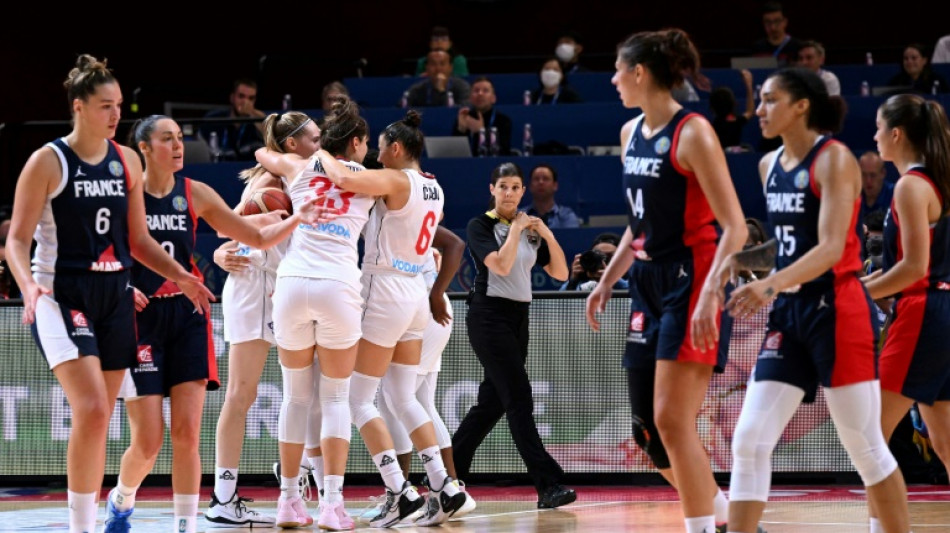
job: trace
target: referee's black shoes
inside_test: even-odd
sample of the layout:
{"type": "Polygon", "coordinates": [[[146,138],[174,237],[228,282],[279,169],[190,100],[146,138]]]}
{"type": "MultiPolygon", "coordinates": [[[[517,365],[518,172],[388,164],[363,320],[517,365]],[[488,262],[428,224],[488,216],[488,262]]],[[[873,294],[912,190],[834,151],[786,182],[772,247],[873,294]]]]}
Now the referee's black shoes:
{"type": "Polygon", "coordinates": [[[540,496],[536,506],[540,509],[552,509],[575,502],[577,498],[576,492],[572,489],[563,486],[558,483],[547,488],[540,496]]]}

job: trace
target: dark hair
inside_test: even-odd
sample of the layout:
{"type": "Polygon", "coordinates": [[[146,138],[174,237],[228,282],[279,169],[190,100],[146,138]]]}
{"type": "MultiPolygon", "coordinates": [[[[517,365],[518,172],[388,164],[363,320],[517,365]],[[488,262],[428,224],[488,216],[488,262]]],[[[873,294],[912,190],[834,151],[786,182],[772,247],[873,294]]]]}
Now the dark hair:
{"type": "Polygon", "coordinates": [[[382,134],[389,144],[399,142],[407,152],[412,160],[417,161],[421,158],[424,142],[424,136],[422,132],[419,128],[421,124],[421,116],[419,112],[415,110],[409,110],[403,119],[395,122],[386,127],[382,134]]]}
{"type": "Polygon", "coordinates": [[[709,105],[714,115],[720,117],[724,117],[734,112],[736,105],[736,100],[733,92],[728,86],[721,86],[715,88],[710,94],[709,105]]]}
{"type": "Polygon", "coordinates": [[[753,242],[753,245],[761,244],[768,240],[768,234],[763,223],[759,219],[752,217],[747,217],[745,221],[749,234],[748,238],[753,242]]]}
{"type": "Polygon", "coordinates": [[[470,86],[473,87],[476,83],[485,82],[489,83],[492,87],[493,92],[494,90],[494,85],[490,78],[486,76],[482,75],[477,77],[471,81],[470,86]]]}
{"type": "MultiPolygon", "coordinates": [[[[505,162],[494,168],[491,173],[491,184],[495,185],[500,178],[507,177],[517,177],[521,179],[523,186],[524,182],[524,176],[520,167],[515,162],[505,162]]],[[[492,197],[489,203],[489,209],[494,209],[495,205],[494,197],[492,197]]]]}
{"type": "Polygon", "coordinates": [[[591,248],[601,243],[609,243],[615,246],[619,246],[621,238],[618,234],[611,232],[606,232],[600,234],[596,236],[592,243],[591,248]]]}
{"type": "Polygon", "coordinates": [[[368,123],[359,114],[359,106],[347,96],[343,95],[331,96],[331,110],[325,118],[322,126],[323,130],[321,136],[321,147],[333,155],[338,156],[344,155],[351,139],[355,137],[361,139],[367,137],[369,133],[368,123]]]}
{"type": "Polygon", "coordinates": [[[804,40],[799,47],[799,51],[806,48],[814,48],[818,55],[825,58],[825,49],[823,45],[819,42],[815,40],[804,40]]]}
{"type": "Polygon", "coordinates": [[[448,28],[444,26],[434,26],[431,31],[430,37],[450,37],[450,34],[448,28]]]}
{"type": "Polygon", "coordinates": [[[784,12],[783,7],[781,3],[777,1],[768,1],[762,4],[762,15],[766,14],[778,12],[782,13],[784,17],[784,12]]]}
{"type": "Polygon", "coordinates": [[[258,88],[257,82],[254,79],[243,77],[234,80],[232,84],[232,93],[236,92],[240,85],[244,85],[256,89],[258,88]]]}
{"type": "Polygon", "coordinates": [[[89,54],[82,54],[77,59],[74,68],[70,70],[63,84],[66,90],[71,114],[72,112],[72,101],[78,98],[85,102],[89,96],[95,93],[99,85],[118,82],[107,65],[107,58],[101,61],[89,54]]]}
{"type": "Polygon", "coordinates": [[[583,44],[583,37],[581,33],[576,30],[572,29],[568,29],[559,33],[557,40],[561,39],[566,38],[570,39],[579,44],[583,44]]]}
{"type": "MultiPolygon", "coordinates": [[[[306,124],[312,120],[309,116],[301,112],[293,111],[279,113],[273,113],[267,116],[262,123],[264,132],[264,140],[266,148],[279,153],[287,153],[285,143],[288,138],[297,138],[304,134],[306,124]]],[[[240,172],[237,176],[244,181],[248,182],[267,172],[261,165],[257,164],[240,172]]]]}
{"type": "Polygon", "coordinates": [[[846,105],[843,99],[837,96],[829,96],[826,86],[818,74],[806,68],[794,67],[788,67],[779,70],[770,75],[769,79],[775,79],[779,87],[790,94],[793,102],[805,99],[809,100],[810,104],[807,120],[807,128],[823,132],[830,132],[835,133],[840,131],[846,111],[846,105]]]}
{"type": "Polygon", "coordinates": [[[168,116],[158,114],[154,114],[149,116],[140,118],[134,122],[128,134],[127,145],[134,149],[138,155],[144,169],[145,165],[145,158],[139,146],[140,142],[150,143],[152,134],[154,132],[157,122],[164,119],[172,119],[168,116]]]}
{"type": "Polygon", "coordinates": [[[864,217],[863,222],[868,231],[883,231],[886,217],[886,211],[882,209],[878,209],[867,213],[864,217]]]}
{"type": "Polygon", "coordinates": [[[529,174],[529,179],[537,169],[542,168],[546,168],[551,172],[554,183],[558,182],[558,175],[557,171],[554,167],[547,163],[540,163],[533,168],[529,174]]]}
{"type": "Polygon", "coordinates": [[[880,115],[888,128],[902,128],[909,142],[918,153],[923,155],[925,163],[941,196],[941,216],[945,216],[950,210],[950,125],[944,108],[937,101],[927,100],[917,95],[907,94],[891,96],[879,108],[880,115]]]}
{"type": "Polygon", "coordinates": [[[618,58],[630,68],[640,63],[651,72],[658,85],[668,90],[681,85],[686,77],[698,78],[699,85],[703,85],[705,78],[699,74],[700,62],[699,53],[686,32],[676,28],[657,31],[649,31],[634,33],[618,46],[618,58]]]}
{"type": "Polygon", "coordinates": [[[328,83],[323,87],[321,96],[323,100],[326,100],[331,92],[335,90],[341,94],[350,95],[346,85],[339,81],[333,81],[328,83]]]}

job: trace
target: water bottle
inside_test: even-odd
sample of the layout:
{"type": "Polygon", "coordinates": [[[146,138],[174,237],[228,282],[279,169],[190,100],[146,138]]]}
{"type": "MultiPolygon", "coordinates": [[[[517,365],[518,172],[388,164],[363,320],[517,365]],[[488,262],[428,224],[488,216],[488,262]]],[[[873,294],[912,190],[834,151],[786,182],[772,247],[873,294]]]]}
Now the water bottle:
{"type": "Polygon", "coordinates": [[[211,156],[213,162],[218,162],[221,155],[221,151],[217,132],[211,131],[209,135],[208,143],[211,156]]]}
{"type": "Polygon", "coordinates": [[[525,90],[523,94],[523,103],[526,107],[527,106],[531,105],[531,91],[529,90],[525,90]]]}
{"type": "Polygon", "coordinates": [[[864,97],[870,96],[871,91],[870,90],[870,86],[868,81],[864,80],[861,84],[860,94],[864,97]]]}
{"type": "Polygon", "coordinates": [[[490,155],[494,156],[498,156],[500,153],[500,148],[498,136],[498,128],[493,125],[490,129],[489,145],[490,149],[490,155]]]}
{"type": "Polygon", "coordinates": [[[401,102],[401,107],[404,109],[408,108],[408,105],[409,91],[404,91],[402,95],[401,102]]]}
{"type": "Polygon", "coordinates": [[[283,96],[282,105],[282,111],[286,112],[290,110],[292,106],[292,103],[291,94],[288,93],[283,96]]]}
{"type": "Polygon", "coordinates": [[[446,98],[447,104],[446,102],[447,107],[453,107],[455,106],[454,95],[452,91],[447,89],[446,94],[446,98]]]}
{"type": "Polygon", "coordinates": [[[531,156],[533,151],[533,143],[532,128],[530,123],[526,123],[524,127],[524,131],[522,149],[523,156],[531,156]]]}
{"type": "Polygon", "coordinates": [[[486,131],[484,127],[479,129],[479,135],[478,140],[477,153],[478,157],[484,157],[488,155],[488,148],[486,140],[486,131]]]}
{"type": "Polygon", "coordinates": [[[933,82],[931,91],[933,95],[937,95],[940,91],[940,84],[939,80],[934,80],[933,82]]]}
{"type": "Polygon", "coordinates": [[[869,66],[873,66],[874,63],[872,54],[870,51],[866,53],[866,65],[869,66]]]}

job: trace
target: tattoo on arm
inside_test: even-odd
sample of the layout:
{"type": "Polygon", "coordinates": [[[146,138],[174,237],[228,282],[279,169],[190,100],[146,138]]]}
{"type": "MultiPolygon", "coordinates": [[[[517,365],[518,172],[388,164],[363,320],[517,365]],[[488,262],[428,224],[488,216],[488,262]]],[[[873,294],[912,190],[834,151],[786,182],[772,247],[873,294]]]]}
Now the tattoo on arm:
{"type": "Polygon", "coordinates": [[[771,287],[767,287],[765,291],[764,290],[764,294],[767,298],[771,298],[775,293],[774,289],[771,287]]]}

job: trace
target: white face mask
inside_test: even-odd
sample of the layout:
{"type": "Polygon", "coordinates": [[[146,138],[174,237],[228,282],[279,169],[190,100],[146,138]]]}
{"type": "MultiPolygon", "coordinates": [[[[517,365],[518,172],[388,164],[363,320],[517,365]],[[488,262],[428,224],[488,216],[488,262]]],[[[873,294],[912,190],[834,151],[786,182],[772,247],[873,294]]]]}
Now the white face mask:
{"type": "Polygon", "coordinates": [[[574,57],[575,53],[575,48],[573,44],[567,43],[562,43],[556,47],[555,54],[562,62],[568,62],[574,57]]]}
{"type": "Polygon", "coordinates": [[[552,88],[557,87],[560,83],[562,78],[562,74],[558,70],[550,69],[545,69],[541,71],[541,80],[544,87],[548,88],[552,88]]]}

